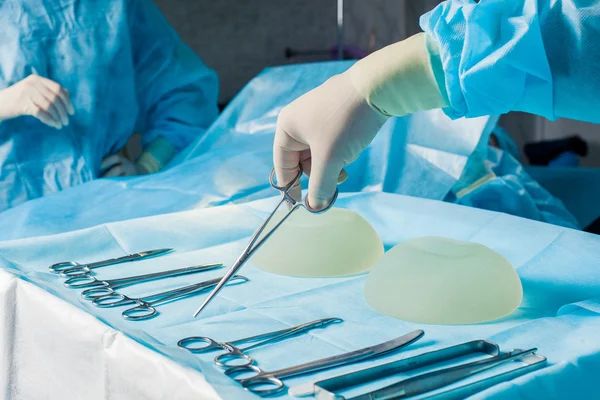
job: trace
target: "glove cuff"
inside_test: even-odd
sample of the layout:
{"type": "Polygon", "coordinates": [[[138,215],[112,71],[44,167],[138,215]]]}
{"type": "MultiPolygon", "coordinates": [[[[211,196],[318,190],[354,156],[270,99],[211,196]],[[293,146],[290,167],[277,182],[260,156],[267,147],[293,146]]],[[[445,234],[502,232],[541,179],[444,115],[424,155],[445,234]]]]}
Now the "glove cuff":
{"type": "Polygon", "coordinates": [[[162,137],[158,137],[148,145],[137,161],[137,165],[145,174],[155,173],[161,170],[173,157],[177,152],[172,144],[162,137]]]}
{"type": "Polygon", "coordinates": [[[447,107],[449,103],[445,91],[439,89],[445,87],[443,70],[437,46],[425,33],[420,33],[403,41],[393,44],[373,53],[359,61],[350,68],[349,73],[353,84],[357,90],[365,99],[370,106],[386,116],[402,116],[421,110],[447,107]]]}

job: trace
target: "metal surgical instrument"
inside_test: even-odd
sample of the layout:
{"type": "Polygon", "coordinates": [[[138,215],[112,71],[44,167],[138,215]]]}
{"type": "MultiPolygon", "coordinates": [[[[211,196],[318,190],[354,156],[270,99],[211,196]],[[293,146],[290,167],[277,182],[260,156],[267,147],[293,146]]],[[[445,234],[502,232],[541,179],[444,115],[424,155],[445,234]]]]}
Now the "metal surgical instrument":
{"type": "MultiPolygon", "coordinates": [[[[135,306],[122,312],[123,319],[132,320],[138,320],[147,319],[157,315],[156,306],[197,294],[215,286],[219,282],[221,278],[214,279],[159,293],[139,298],[133,298],[118,293],[114,293],[94,299],[92,302],[95,306],[104,308],[111,307],[116,307],[134,304],[135,306]]],[[[231,279],[231,284],[237,284],[247,282],[248,278],[237,275],[231,279]]]]}
{"type": "Polygon", "coordinates": [[[257,347],[289,338],[309,331],[318,328],[324,328],[332,324],[344,322],[339,318],[325,318],[306,323],[293,327],[284,329],[266,334],[258,341],[250,345],[243,348],[237,347],[235,343],[240,343],[243,341],[248,341],[253,338],[247,338],[236,341],[220,343],[208,337],[192,337],[180,340],[178,346],[189,350],[188,345],[198,342],[208,344],[202,350],[218,348],[228,351],[216,357],[214,361],[219,366],[225,368],[239,366],[247,366],[253,364],[254,360],[245,353],[250,350],[257,347]]]}
{"type": "Polygon", "coordinates": [[[282,381],[282,379],[305,374],[357,362],[363,361],[392,352],[416,341],[421,338],[425,333],[421,330],[417,330],[387,342],[346,353],[270,372],[264,371],[255,365],[231,367],[225,371],[225,374],[235,379],[245,388],[255,394],[263,396],[273,395],[283,390],[285,386],[282,381]],[[235,377],[240,375],[245,376],[254,372],[255,376],[237,379],[235,377]],[[266,389],[267,386],[275,386],[271,389],[266,389]]]}
{"type": "Polygon", "coordinates": [[[517,349],[481,360],[433,371],[412,377],[386,387],[360,396],[354,397],[350,400],[380,400],[399,399],[417,395],[429,392],[451,384],[504,363],[518,359],[536,352],[536,348],[525,350],[517,349]]]}
{"type": "Polygon", "coordinates": [[[204,265],[187,267],[173,270],[146,274],[130,277],[107,280],[101,280],[91,275],[83,275],[71,277],[64,282],[65,287],[73,289],[86,289],[81,294],[84,299],[90,300],[115,293],[115,290],[120,288],[151,281],[170,277],[174,277],[192,274],[206,271],[222,267],[222,264],[208,264],[204,265]]]}
{"type": "Polygon", "coordinates": [[[251,343],[271,338],[289,332],[290,328],[287,328],[279,330],[226,342],[218,342],[208,337],[202,336],[195,336],[182,339],[177,343],[178,347],[185,349],[195,354],[205,353],[220,349],[228,351],[231,349],[231,346],[236,346],[243,343],[251,343]]]}
{"type": "Polygon", "coordinates": [[[137,261],[166,254],[172,252],[173,248],[165,248],[163,249],[159,249],[144,251],[124,256],[91,263],[82,264],[77,262],[70,261],[57,263],[50,266],[49,271],[55,274],[59,274],[64,277],[69,277],[81,275],[86,275],[90,273],[92,269],[112,265],[128,262],[137,261]]]}
{"type": "Polygon", "coordinates": [[[517,360],[525,364],[525,365],[514,369],[479,380],[475,382],[444,391],[430,396],[424,397],[430,400],[461,400],[466,398],[500,383],[509,381],[523,375],[534,371],[544,366],[547,360],[543,355],[533,353],[524,355],[517,360]]]}
{"type": "Polygon", "coordinates": [[[490,356],[498,355],[500,351],[498,346],[494,343],[483,340],[476,340],[457,345],[376,366],[333,377],[312,383],[298,386],[290,389],[289,394],[296,397],[310,396],[314,395],[319,399],[339,400],[343,397],[334,392],[345,389],[413,370],[475,354],[486,354],[490,356]]]}
{"type": "Polygon", "coordinates": [[[292,182],[284,186],[278,186],[275,181],[275,169],[272,170],[269,179],[271,187],[281,192],[281,199],[275,208],[251,238],[249,243],[238,258],[219,283],[213,290],[194,314],[194,318],[205,308],[220,291],[231,277],[240,270],[247,261],[295,211],[302,207],[311,213],[318,214],[322,213],[330,209],[336,201],[338,194],[337,188],[332,199],[325,209],[316,211],[311,208],[308,203],[308,197],[300,201],[296,201],[289,193],[292,189],[299,184],[303,171],[301,166],[299,166],[299,172],[292,182]],[[289,203],[291,207],[288,211],[276,225],[259,240],[258,239],[272,218],[283,203],[289,203]]]}

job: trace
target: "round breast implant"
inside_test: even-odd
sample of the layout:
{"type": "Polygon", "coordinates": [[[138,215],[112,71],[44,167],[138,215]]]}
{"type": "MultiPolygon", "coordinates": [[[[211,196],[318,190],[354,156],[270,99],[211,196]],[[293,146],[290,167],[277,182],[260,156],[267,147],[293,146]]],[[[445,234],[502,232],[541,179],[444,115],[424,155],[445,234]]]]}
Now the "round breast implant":
{"type": "Polygon", "coordinates": [[[413,322],[432,324],[472,324],[495,320],[513,312],[521,303],[523,292],[520,279],[510,263],[499,254],[483,245],[439,237],[424,237],[406,241],[397,245],[386,253],[375,265],[368,276],[365,287],[365,296],[368,303],[377,311],[392,317],[413,322]]]}
{"type": "MultiPolygon", "coordinates": [[[[336,277],[356,274],[369,270],[384,253],[382,241],[372,226],[361,215],[349,210],[334,208],[323,214],[312,214],[301,207],[290,216],[253,256],[252,261],[259,269],[276,274],[299,277],[336,277]]],[[[278,211],[264,231],[269,231],[284,215],[288,211],[278,211]]]]}

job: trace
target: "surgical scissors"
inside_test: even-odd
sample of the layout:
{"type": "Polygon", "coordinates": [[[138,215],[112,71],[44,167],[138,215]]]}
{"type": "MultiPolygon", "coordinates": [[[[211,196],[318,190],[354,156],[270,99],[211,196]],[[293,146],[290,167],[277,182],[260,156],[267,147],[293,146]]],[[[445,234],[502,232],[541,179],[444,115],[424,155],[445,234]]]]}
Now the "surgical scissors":
{"type": "MultiPolygon", "coordinates": [[[[133,298],[116,292],[111,294],[96,298],[92,302],[95,306],[103,308],[124,306],[134,304],[135,306],[122,312],[123,319],[132,320],[138,320],[147,319],[157,315],[156,306],[187,297],[201,292],[215,286],[219,282],[221,278],[214,279],[163,292],[150,295],[138,298],[133,298]]],[[[237,275],[232,278],[230,284],[237,284],[247,282],[248,278],[237,275]]]]}
{"type": "Polygon", "coordinates": [[[254,363],[254,359],[244,353],[254,348],[267,344],[283,340],[309,331],[318,328],[324,328],[332,324],[344,322],[339,318],[324,318],[292,327],[272,332],[262,335],[260,341],[254,340],[254,344],[241,348],[235,345],[243,342],[252,341],[253,337],[238,340],[229,342],[217,342],[210,338],[201,336],[182,339],[178,342],[178,346],[194,352],[193,348],[191,349],[186,345],[200,342],[208,344],[200,349],[206,351],[216,348],[220,348],[228,352],[218,355],[214,360],[217,365],[224,368],[239,366],[248,366],[254,363]]]}
{"type": "Polygon", "coordinates": [[[273,395],[282,391],[285,387],[282,379],[306,374],[366,360],[374,358],[392,352],[410,344],[420,339],[425,333],[421,330],[417,330],[387,342],[346,353],[329,357],[282,369],[270,372],[265,371],[254,365],[232,367],[224,371],[224,374],[234,379],[246,389],[255,394],[263,396],[273,395]],[[234,378],[239,375],[246,376],[239,379],[234,378]],[[255,373],[255,375],[248,377],[249,373],[255,373]],[[274,387],[268,390],[269,385],[274,387]]]}
{"type": "Polygon", "coordinates": [[[129,277],[107,280],[101,280],[91,275],[83,275],[71,277],[64,282],[65,287],[73,289],[86,289],[81,294],[84,299],[91,300],[114,293],[116,289],[137,284],[165,278],[181,276],[210,270],[223,267],[219,262],[218,264],[210,264],[188,267],[167,271],[152,273],[129,277]]]}
{"type": "Polygon", "coordinates": [[[337,187],[331,202],[324,209],[316,211],[311,208],[308,202],[308,197],[301,201],[297,201],[288,193],[299,183],[303,173],[303,168],[299,165],[299,171],[296,177],[288,184],[284,186],[278,186],[275,181],[275,169],[272,170],[269,179],[271,187],[281,192],[281,199],[275,208],[251,238],[249,243],[235,262],[222,279],[204,301],[194,314],[194,318],[205,308],[220,291],[231,277],[238,272],[247,261],[295,211],[302,207],[306,209],[309,213],[318,214],[323,213],[331,208],[337,199],[338,195],[338,191],[337,187]],[[270,221],[282,204],[287,202],[292,206],[278,223],[268,232],[264,236],[260,241],[258,239],[270,221]]]}
{"type": "Polygon", "coordinates": [[[91,273],[91,269],[112,265],[128,262],[136,261],[159,256],[172,252],[173,248],[162,248],[164,249],[159,249],[144,251],[124,256],[91,263],[82,264],[77,262],[70,261],[57,263],[50,266],[49,271],[54,274],[58,274],[66,278],[74,276],[85,275],[91,273]]]}

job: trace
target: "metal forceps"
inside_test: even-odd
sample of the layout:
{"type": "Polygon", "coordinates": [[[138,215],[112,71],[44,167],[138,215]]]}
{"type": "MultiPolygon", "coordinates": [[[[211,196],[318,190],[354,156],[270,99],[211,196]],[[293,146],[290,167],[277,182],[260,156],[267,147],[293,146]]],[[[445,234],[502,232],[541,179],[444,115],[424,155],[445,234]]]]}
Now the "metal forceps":
{"type": "Polygon", "coordinates": [[[181,276],[210,270],[222,267],[222,264],[205,264],[207,265],[193,266],[167,271],[152,273],[129,277],[107,280],[101,280],[91,275],[86,275],[74,276],[68,279],[64,283],[65,287],[73,289],[86,289],[81,294],[84,299],[91,300],[115,293],[116,289],[137,284],[165,278],[181,276]]]}
{"type": "Polygon", "coordinates": [[[421,330],[416,330],[400,337],[380,344],[349,352],[313,361],[290,367],[268,372],[254,365],[244,366],[239,366],[228,368],[224,373],[228,376],[234,379],[250,392],[262,396],[268,396],[281,392],[285,387],[283,381],[284,379],[363,361],[371,359],[400,349],[420,339],[425,333],[421,330]],[[254,376],[247,376],[250,374],[254,376]]]}
{"type": "Polygon", "coordinates": [[[183,339],[178,342],[178,346],[193,352],[197,352],[209,351],[217,348],[227,351],[216,357],[214,361],[219,366],[225,368],[240,366],[248,366],[254,363],[254,359],[244,353],[254,348],[267,344],[283,340],[309,331],[318,328],[324,328],[332,324],[344,322],[339,318],[325,318],[302,324],[297,326],[276,331],[256,336],[229,342],[217,342],[210,338],[206,337],[191,337],[183,339]],[[238,347],[236,345],[245,342],[255,342],[243,348],[238,347]],[[206,346],[196,347],[191,347],[190,345],[203,342],[206,346]]]}
{"type": "MultiPolygon", "coordinates": [[[[92,302],[95,306],[103,308],[116,307],[128,305],[133,305],[135,306],[122,312],[123,319],[132,320],[141,320],[150,318],[156,316],[158,312],[155,307],[166,303],[184,298],[204,291],[216,285],[222,278],[218,278],[202,282],[139,298],[133,298],[116,292],[111,294],[96,298],[92,302]]],[[[247,282],[248,278],[237,275],[231,279],[231,284],[237,284],[247,282]]]]}
{"type": "Polygon", "coordinates": [[[303,173],[303,168],[299,164],[299,171],[296,177],[288,184],[284,186],[278,186],[275,181],[275,169],[272,170],[269,179],[271,187],[281,192],[281,198],[278,204],[265,221],[254,234],[246,247],[236,261],[194,314],[194,318],[207,306],[220,291],[231,277],[242,268],[242,267],[248,260],[271,236],[294,212],[300,208],[304,208],[309,212],[315,214],[323,213],[331,208],[337,199],[338,195],[338,191],[337,187],[332,199],[325,209],[317,211],[311,209],[308,203],[308,197],[301,201],[297,201],[289,194],[290,190],[298,184],[303,173]],[[261,240],[258,240],[260,236],[281,205],[287,202],[292,207],[275,226],[268,232],[264,236],[261,240]]]}
{"type": "Polygon", "coordinates": [[[112,265],[128,262],[136,261],[159,256],[172,252],[173,248],[165,248],[163,249],[159,249],[144,251],[116,258],[109,259],[91,263],[81,264],[77,262],[70,261],[57,263],[50,266],[49,269],[50,273],[59,274],[64,278],[75,276],[86,275],[91,273],[91,269],[112,265]]]}

